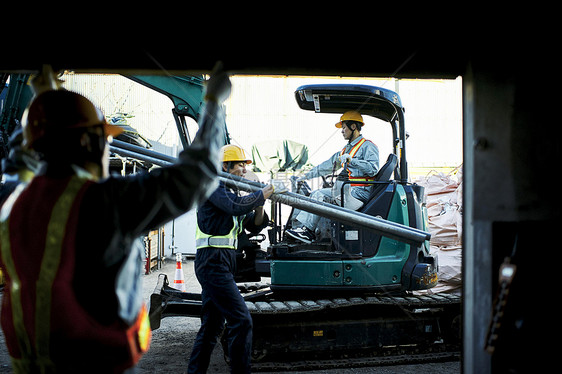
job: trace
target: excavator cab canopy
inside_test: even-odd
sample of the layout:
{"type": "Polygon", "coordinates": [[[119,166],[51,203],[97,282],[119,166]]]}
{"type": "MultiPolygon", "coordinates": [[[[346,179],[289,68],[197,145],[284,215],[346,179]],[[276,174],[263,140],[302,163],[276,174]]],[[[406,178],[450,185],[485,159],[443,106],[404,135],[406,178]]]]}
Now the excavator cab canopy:
{"type": "Polygon", "coordinates": [[[319,113],[343,113],[349,110],[356,110],[362,114],[369,115],[387,122],[392,122],[397,116],[400,111],[404,111],[398,94],[390,90],[379,87],[364,85],[334,84],[321,84],[317,85],[307,85],[298,87],[295,93],[296,99],[300,108],[304,110],[313,110],[319,113]]]}
{"type": "Polygon", "coordinates": [[[295,96],[298,106],[304,110],[314,111],[318,113],[343,113],[350,110],[355,110],[363,115],[367,115],[389,123],[392,128],[393,140],[393,153],[398,157],[399,163],[395,173],[400,176],[401,181],[405,183],[408,179],[405,149],[407,135],[405,131],[404,110],[399,95],[391,90],[375,86],[355,84],[316,84],[314,85],[304,85],[297,88],[295,92],[295,96]]]}

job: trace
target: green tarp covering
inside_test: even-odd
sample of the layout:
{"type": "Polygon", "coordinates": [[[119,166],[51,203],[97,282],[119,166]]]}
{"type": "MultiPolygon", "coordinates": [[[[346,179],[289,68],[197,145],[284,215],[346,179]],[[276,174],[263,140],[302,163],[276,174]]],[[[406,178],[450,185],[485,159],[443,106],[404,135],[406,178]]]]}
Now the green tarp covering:
{"type": "Polygon", "coordinates": [[[253,145],[251,150],[252,154],[252,158],[254,165],[254,171],[259,172],[271,172],[296,171],[306,164],[308,160],[308,149],[305,145],[289,140],[273,140],[253,145]]]}

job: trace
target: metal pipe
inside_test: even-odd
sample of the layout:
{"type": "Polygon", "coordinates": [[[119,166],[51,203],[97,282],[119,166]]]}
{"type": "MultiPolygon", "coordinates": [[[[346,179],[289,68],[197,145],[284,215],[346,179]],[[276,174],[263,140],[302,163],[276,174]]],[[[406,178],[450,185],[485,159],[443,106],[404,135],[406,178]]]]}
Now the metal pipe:
{"type": "MultiPolygon", "coordinates": [[[[170,165],[173,163],[159,158],[153,157],[140,153],[133,151],[128,150],[117,147],[110,145],[110,151],[126,157],[129,157],[149,162],[159,166],[165,166],[170,165]]],[[[164,156],[166,155],[161,155],[164,156]]]]}
{"type": "Polygon", "coordinates": [[[177,161],[177,157],[171,156],[166,155],[149,149],[115,139],[113,139],[110,145],[110,149],[115,149],[117,154],[117,148],[145,155],[155,159],[163,160],[168,162],[168,164],[173,163],[177,161]]]}
{"type": "MultiPolygon", "coordinates": [[[[315,200],[305,196],[287,191],[288,192],[277,193],[271,194],[270,200],[298,208],[318,215],[326,218],[335,219],[344,223],[357,226],[368,229],[386,237],[412,244],[418,244],[430,239],[430,233],[393,222],[374,217],[361,212],[351,210],[335,205],[315,200]]],[[[219,173],[219,179],[228,185],[249,192],[255,192],[266,186],[258,182],[254,182],[226,173],[219,173]]]]}
{"type": "MultiPolygon", "coordinates": [[[[278,202],[331,219],[335,219],[344,223],[365,228],[387,237],[403,242],[414,244],[418,244],[430,239],[430,233],[393,222],[368,215],[364,213],[351,210],[332,204],[318,201],[303,195],[287,191],[271,194],[270,200],[278,202]]],[[[129,157],[133,157],[162,166],[168,165],[174,162],[176,158],[127,143],[114,140],[111,146],[111,150],[129,157]]],[[[228,185],[250,193],[261,189],[267,185],[258,182],[252,181],[224,172],[219,172],[219,179],[228,185]]]]}
{"type": "MultiPolygon", "coordinates": [[[[351,212],[371,218],[382,220],[363,213],[347,209],[340,206],[319,201],[303,195],[287,191],[286,192],[282,192],[282,194],[298,199],[304,200],[310,202],[314,204],[320,204],[325,206],[330,207],[336,210],[346,212],[351,212]]],[[[259,182],[248,180],[244,178],[224,172],[219,172],[219,176],[235,180],[252,185],[256,187],[262,188],[267,185],[259,182]]],[[[399,227],[408,227],[391,221],[381,220],[392,225],[399,227]]],[[[422,230],[417,229],[409,227],[407,228],[410,230],[416,231],[425,235],[430,235],[430,234],[422,230]]]]}

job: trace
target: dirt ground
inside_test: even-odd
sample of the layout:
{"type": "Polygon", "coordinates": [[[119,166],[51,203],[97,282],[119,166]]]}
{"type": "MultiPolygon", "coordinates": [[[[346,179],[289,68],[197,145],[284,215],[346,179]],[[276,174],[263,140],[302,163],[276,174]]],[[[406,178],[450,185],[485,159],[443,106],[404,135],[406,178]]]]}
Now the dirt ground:
{"type": "MultiPolygon", "coordinates": [[[[162,319],[160,328],[154,331],[150,350],[140,361],[138,367],[138,374],[169,373],[178,373],[186,371],[189,357],[194,340],[200,324],[199,319],[186,317],[169,317],[162,319]]],[[[445,374],[460,373],[460,362],[450,362],[415,365],[384,366],[376,367],[326,370],[300,371],[291,372],[292,374],[303,373],[333,374],[364,373],[384,374],[397,373],[422,373],[445,374]]],[[[154,271],[150,274],[143,276],[143,291],[147,302],[156,285],[158,274],[166,272],[171,282],[174,278],[175,272],[175,262],[169,260],[162,268],[154,271]]],[[[200,292],[200,286],[193,272],[193,261],[187,258],[182,265],[185,283],[190,292],[200,292]]],[[[222,348],[219,343],[214,351],[208,373],[228,373],[229,369],[224,360],[222,348]]]]}
{"type": "MultiPolygon", "coordinates": [[[[154,331],[150,348],[137,365],[137,374],[172,373],[182,373],[186,372],[189,357],[196,334],[200,325],[199,319],[186,317],[170,317],[162,319],[160,328],[154,331]]],[[[379,374],[402,373],[406,374],[410,373],[415,374],[425,373],[442,374],[461,373],[459,361],[451,362],[390,366],[325,370],[299,371],[291,372],[292,374],[303,373],[342,374],[354,373],[358,374],[369,373],[379,374]]],[[[162,273],[167,273],[170,280],[174,280],[175,268],[175,261],[168,260],[163,266],[147,275],[143,275],[143,296],[149,306],[150,295],[156,286],[158,275],[162,273]]],[[[223,358],[222,348],[219,343],[214,351],[208,373],[229,373],[229,369],[223,358]]],[[[186,285],[190,292],[199,292],[200,288],[193,271],[193,263],[192,259],[186,259],[182,265],[186,285]]],[[[0,373],[12,373],[9,358],[2,333],[0,335],[0,373]]]]}

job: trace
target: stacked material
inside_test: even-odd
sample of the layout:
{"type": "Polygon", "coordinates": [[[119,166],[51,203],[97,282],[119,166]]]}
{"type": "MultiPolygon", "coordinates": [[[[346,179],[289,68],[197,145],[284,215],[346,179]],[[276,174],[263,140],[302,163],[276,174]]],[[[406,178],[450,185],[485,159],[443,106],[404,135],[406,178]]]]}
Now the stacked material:
{"type": "Polygon", "coordinates": [[[462,244],[462,165],[446,175],[440,172],[431,172],[426,176],[418,179],[414,182],[425,187],[429,226],[428,230],[432,236],[430,242],[430,251],[437,254],[439,269],[438,275],[439,279],[437,286],[427,292],[431,293],[446,292],[457,294],[461,293],[462,244]]]}

